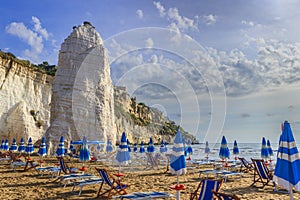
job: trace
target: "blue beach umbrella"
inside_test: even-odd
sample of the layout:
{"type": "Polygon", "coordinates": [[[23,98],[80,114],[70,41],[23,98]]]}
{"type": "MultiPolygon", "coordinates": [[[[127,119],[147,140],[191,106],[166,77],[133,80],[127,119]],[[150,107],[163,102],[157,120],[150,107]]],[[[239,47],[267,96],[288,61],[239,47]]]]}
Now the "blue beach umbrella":
{"type": "Polygon", "coordinates": [[[107,154],[108,153],[113,151],[113,147],[110,139],[108,139],[107,141],[106,150],[107,154]]]}
{"type": "Polygon", "coordinates": [[[149,153],[153,153],[155,151],[155,147],[154,147],[152,138],[150,136],[149,144],[148,142],[147,152],[149,153]]]}
{"type": "Polygon", "coordinates": [[[130,159],[130,154],[128,150],[128,148],[126,134],[127,133],[123,132],[121,138],[121,142],[118,148],[117,154],[116,157],[117,162],[118,160],[119,166],[119,173],[120,171],[120,165],[123,164],[128,164],[130,159]]]}
{"type": "MultiPolygon", "coordinates": [[[[177,185],[179,185],[179,175],[185,174],[187,170],[186,169],[186,164],[184,152],[184,146],[181,132],[178,130],[175,137],[174,141],[174,145],[173,145],[170,157],[170,170],[171,174],[173,174],[177,176],[177,185]]],[[[180,195],[179,190],[177,190],[176,195],[176,199],[180,199],[180,195]]]]}
{"type": "Polygon", "coordinates": [[[0,150],[4,150],[5,140],[2,140],[0,148],[0,150]]]}
{"type": "Polygon", "coordinates": [[[25,139],[21,138],[18,149],[18,152],[21,153],[25,151],[24,140],[25,139]]]}
{"type": "Polygon", "coordinates": [[[47,155],[46,150],[46,141],[45,137],[43,137],[38,151],[39,156],[43,157],[43,156],[47,155]]]}
{"type": "Polygon", "coordinates": [[[77,153],[76,152],[76,149],[74,147],[72,143],[72,140],[70,143],[69,151],[73,154],[77,153]]]}
{"type": "Polygon", "coordinates": [[[290,198],[293,199],[293,188],[298,191],[300,191],[300,171],[299,173],[300,165],[300,158],[298,150],[293,135],[290,125],[287,121],[285,121],[282,133],[280,137],[279,145],[278,149],[277,158],[273,180],[278,185],[282,186],[287,189],[290,193],[290,198]]]}
{"type": "Polygon", "coordinates": [[[239,155],[239,149],[237,143],[237,142],[238,141],[234,140],[233,154],[234,156],[235,154],[235,161],[237,159],[237,155],[239,155]]]}
{"type": "Polygon", "coordinates": [[[167,152],[167,148],[163,140],[162,140],[160,148],[160,153],[166,153],[167,152]]]}
{"type": "Polygon", "coordinates": [[[91,157],[90,158],[90,153],[88,148],[87,141],[86,137],[84,135],[82,142],[82,144],[80,148],[79,158],[80,159],[78,160],[83,162],[82,167],[83,170],[84,168],[84,162],[89,161],[91,157]]]}
{"type": "Polygon", "coordinates": [[[269,150],[268,152],[266,141],[264,136],[262,139],[262,141],[261,154],[261,158],[266,160],[270,157],[269,154],[269,150]]]}
{"type": "Polygon", "coordinates": [[[134,146],[133,151],[136,152],[138,151],[137,144],[135,142],[134,146]]]}
{"type": "Polygon", "coordinates": [[[60,140],[59,145],[56,151],[56,156],[61,157],[63,157],[65,153],[64,142],[64,136],[61,136],[60,140]]]}
{"type": "Polygon", "coordinates": [[[9,144],[8,139],[6,139],[4,145],[3,149],[4,151],[8,151],[9,149],[9,144]]]}
{"type": "Polygon", "coordinates": [[[138,152],[143,153],[145,152],[144,146],[144,143],[142,142],[141,141],[140,147],[140,151],[138,152]]]}
{"type": "Polygon", "coordinates": [[[9,150],[14,152],[17,151],[17,147],[16,140],[14,137],[12,144],[13,145],[11,145],[9,150]]]}
{"type": "Polygon", "coordinates": [[[271,144],[269,140],[267,140],[267,147],[270,159],[271,159],[271,158],[274,154],[272,149],[271,144]]]}
{"type": "Polygon", "coordinates": [[[193,151],[191,146],[191,142],[189,139],[187,145],[186,153],[189,157],[190,160],[190,155],[194,154],[193,153],[193,151]]]}
{"type": "Polygon", "coordinates": [[[25,151],[28,155],[30,159],[30,154],[34,152],[34,148],[32,143],[32,139],[31,136],[28,140],[27,147],[26,145],[25,151]]]}
{"type": "Polygon", "coordinates": [[[222,137],[221,145],[219,153],[219,157],[223,160],[229,159],[230,155],[230,153],[229,149],[227,145],[227,142],[225,136],[222,137]]]}

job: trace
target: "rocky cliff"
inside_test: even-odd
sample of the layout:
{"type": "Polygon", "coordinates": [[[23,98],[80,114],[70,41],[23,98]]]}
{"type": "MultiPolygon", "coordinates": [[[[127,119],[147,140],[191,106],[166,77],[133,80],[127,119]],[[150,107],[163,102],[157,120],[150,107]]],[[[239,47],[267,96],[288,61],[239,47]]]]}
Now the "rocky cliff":
{"type": "Polygon", "coordinates": [[[49,126],[50,112],[51,92],[53,80],[53,76],[50,76],[45,73],[38,70],[31,65],[29,61],[20,60],[16,58],[11,54],[6,54],[0,51],[0,128],[0,135],[2,139],[8,138],[10,142],[15,138],[19,141],[23,137],[26,141],[30,135],[35,142],[42,137],[47,127],[49,126]]]}

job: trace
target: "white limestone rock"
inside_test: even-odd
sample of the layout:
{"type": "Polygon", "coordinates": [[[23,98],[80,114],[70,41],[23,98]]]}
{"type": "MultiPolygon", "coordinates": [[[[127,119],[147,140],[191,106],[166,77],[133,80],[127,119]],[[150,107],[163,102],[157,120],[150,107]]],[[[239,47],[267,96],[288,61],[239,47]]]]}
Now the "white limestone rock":
{"type": "Polygon", "coordinates": [[[103,43],[99,34],[90,23],[86,22],[84,24],[74,28],[73,31],[63,43],[59,55],[58,66],[52,90],[53,94],[51,104],[51,115],[50,126],[46,132],[47,142],[49,146],[50,153],[53,154],[58,145],[60,137],[63,135],[65,138],[65,145],[70,143],[71,140],[79,140],[86,136],[88,140],[97,140],[106,141],[109,136],[114,144],[116,140],[116,130],[114,112],[113,85],[110,76],[110,68],[103,43]]]}

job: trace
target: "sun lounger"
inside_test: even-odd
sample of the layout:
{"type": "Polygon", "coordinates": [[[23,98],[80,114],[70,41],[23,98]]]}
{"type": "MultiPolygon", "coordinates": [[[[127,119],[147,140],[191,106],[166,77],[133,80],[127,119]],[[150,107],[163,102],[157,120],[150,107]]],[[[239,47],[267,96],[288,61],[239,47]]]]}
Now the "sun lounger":
{"type": "Polygon", "coordinates": [[[83,186],[89,185],[100,184],[102,183],[102,179],[95,176],[91,176],[89,179],[85,179],[74,182],[73,183],[73,187],[72,192],[74,192],[75,187],[79,187],[80,189],[78,194],[79,196],[81,195],[83,186]]]}
{"type": "Polygon", "coordinates": [[[152,199],[167,199],[173,197],[173,195],[163,192],[135,192],[133,193],[124,195],[116,196],[111,197],[114,199],[133,199],[137,200],[152,199]]]}
{"type": "Polygon", "coordinates": [[[216,177],[217,177],[221,176],[220,177],[224,178],[225,183],[226,182],[229,176],[239,176],[241,177],[243,173],[239,172],[230,171],[224,170],[215,170],[211,169],[213,170],[202,170],[199,172],[199,176],[200,178],[201,174],[205,174],[207,179],[208,177],[208,175],[211,174],[216,175],[216,177]]]}

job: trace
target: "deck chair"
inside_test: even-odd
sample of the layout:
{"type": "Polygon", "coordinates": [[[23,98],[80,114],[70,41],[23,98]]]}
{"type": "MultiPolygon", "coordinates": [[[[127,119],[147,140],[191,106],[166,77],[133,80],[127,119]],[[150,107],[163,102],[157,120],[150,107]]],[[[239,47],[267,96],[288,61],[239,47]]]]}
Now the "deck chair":
{"type": "Polygon", "coordinates": [[[208,200],[213,199],[213,195],[212,190],[219,192],[220,189],[224,181],[223,179],[218,180],[208,179],[201,179],[200,183],[199,183],[197,188],[192,194],[191,192],[190,200],[196,200],[194,199],[201,200],[208,200]]]}
{"type": "Polygon", "coordinates": [[[80,196],[82,192],[83,187],[87,185],[91,185],[98,184],[102,183],[103,180],[100,178],[93,176],[94,177],[90,177],[87,179],[82,179],[77,181],[73,183],[73,187],[72,192],[74,192],[75,187],[79,187],[80,189],[78,195],[80,196]]]}
{"type": "Polygon", "coordinates": [[[114,195],[122,195],[127,194],[126,190],[125,190],[128,186],[129,185],[121,184],[120,181],[115,178],[115,177],[108,173],[108,171],[104,169],[95,167],[97,168],[96,169],[102,178],[103,180],[101,184],[98,192],[97,197],[104,196],[104,194],[107,194],[107,198],[110,199],[114,195]],[[104,184],[108,186],[108,190],[105,191],[101,193],[101,192],[103,188],[104,184]]]}
{"type": "Polygon", "coordinates": [[[33,169],[39,166],[39,164],[38,163],[34,163],[36,162],[29,157],[24,156],[26,162],[24,167],[24,171],[29,171],[27,170],[33,169]]]}
{"type": "Polygon", "coordinates": [[[128,194],[124,195],[114,196],[111,198],[116,199],[148,199],[166,199],[174,197],[172,194],[169,194],[165,192],[135,192],[128,194]]]}
{"type": "Polygon", "coordinates": [[[250,185],[253,186],[256,182],[262,183],[262,187],[260,188],[263,188],[270,183],[270,181],[272,182],[274,187],[275,187],[275,183],[272,181],[273,177],[273,175],[271,171],[265,166],[264,161],[263,159],[251,159],[254,165],[254,176],[253,183],[250,185]]]}
{"type": "Polygon", "coordinates": [[[231,194],[227,194],[219,192],[213,191],[212,192],[214,197],[215,197],[219,200],[240,200],[240,198],[234,194],[233,195],[231,194]]]}
{"type": "Polygon", "coordinates": [[[253,170],[254,168],[253,163],[249,163],[244,157],[239,157],[237,158],[241,161],[241,165],[240,170],[242,172],[248,172],[253,170]]]}

